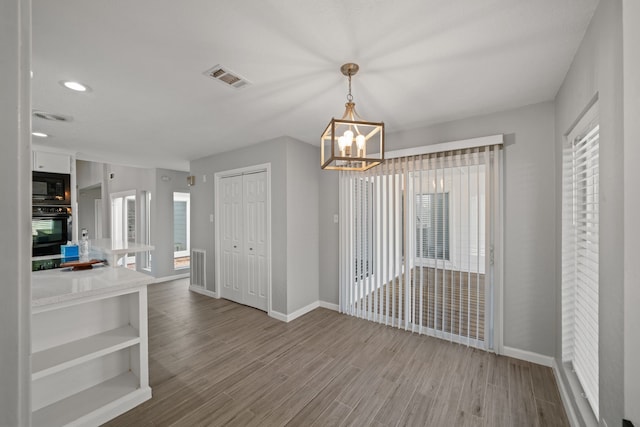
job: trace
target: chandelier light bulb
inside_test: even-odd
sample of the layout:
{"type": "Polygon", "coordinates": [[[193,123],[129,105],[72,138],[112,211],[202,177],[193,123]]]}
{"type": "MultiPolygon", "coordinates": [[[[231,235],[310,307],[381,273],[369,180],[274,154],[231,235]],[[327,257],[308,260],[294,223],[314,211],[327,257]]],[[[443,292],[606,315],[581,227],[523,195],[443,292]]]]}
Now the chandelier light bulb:
{"type": "Polygon", "coordinates": [[[356,138],[356,144],[358,149],[361,150],[362,150],[365,145],[366,139],[365,141],[365,136],[361,134],[359,134],[356,138]]]}
{"type": "Polygon", "coordinates": [[[352,144],[354,134],[353,133],[351,130],[348,130],[344,132],[344,136],[350,146],[351,142],[352,144]]]}
{"type": "Polygon", "coordinates": [[[338,144],[341,151],[344,151],[348,144],[347,139],[344,135],[338,138],[338,144]]]}

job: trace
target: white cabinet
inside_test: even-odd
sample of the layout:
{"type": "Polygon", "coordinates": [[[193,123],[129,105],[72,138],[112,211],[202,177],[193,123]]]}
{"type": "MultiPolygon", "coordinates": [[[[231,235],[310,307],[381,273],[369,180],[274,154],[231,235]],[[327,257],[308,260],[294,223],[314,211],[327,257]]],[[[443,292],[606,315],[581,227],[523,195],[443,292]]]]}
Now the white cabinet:
{"type": "MultiPolygon", "coordinates": [[[[33,307],[32,328],[32,426],[99,425],[151,398],[151,391],[148,381],[147,292],[145,284],[134,288],[122,289],[54,304],[33,307]]],[[[83,286],[81,278],[76,286],[83,286]]]]}
{"type": "Polygon", "coordinates": [[[69,174],[71,173],[71,156],[64,154],[39,151],[33,151],[33,163],[32,167],[33,171],[48,172],[54,173],[69,174]]]}

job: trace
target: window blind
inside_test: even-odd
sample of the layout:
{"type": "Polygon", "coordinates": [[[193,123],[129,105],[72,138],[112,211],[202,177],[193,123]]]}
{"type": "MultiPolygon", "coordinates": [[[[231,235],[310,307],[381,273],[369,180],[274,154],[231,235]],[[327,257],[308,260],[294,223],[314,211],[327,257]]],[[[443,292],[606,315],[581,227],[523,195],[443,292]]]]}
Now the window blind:
{"type": "Polygon", "coordinates": [[[493,326],[494,252],[500,250],[499,242],[501,145],[492,145],[461,150],[426,154],[390,159],[381,165],[366,172],[340,172],[340,310],[344,313],[417,332],[427,334],[481,348],[493,348],[493,326]]]}
{"type": "Polygon", "coordinates": [[[598,356],[599,334],[598,313],[599,281],[599,128],[595,116],[597,112],[594,107],[578,124],[575,131],[568,136],[568,144],[563,153],[563,214],[562,261],[563,362],[570,364],[597,419],[599,419],[599,360],[598,356]]]}

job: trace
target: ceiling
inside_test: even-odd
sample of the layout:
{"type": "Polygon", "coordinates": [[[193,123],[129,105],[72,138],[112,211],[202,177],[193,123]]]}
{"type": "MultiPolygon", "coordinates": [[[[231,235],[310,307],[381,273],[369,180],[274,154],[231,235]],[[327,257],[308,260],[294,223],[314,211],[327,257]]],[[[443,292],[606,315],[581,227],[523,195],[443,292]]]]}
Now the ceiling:
{"type": "Polygon", "coordinates": [[[386,122],[387,133],[552,100],[559,89],[596,6],[598,0],[262,0],[109,0],[33,0],[33,108],[74,118],[65,124],[33,118],[33,129],[51,134],[50,138],[34,140],[35,145],[76,152],[79,158],[120,164],[188,170],[188,161],[286,135],[316,145],[329,119],[343,115],[348,82],[338,69],[345,62],[358,62],[361,71],[353,78],[353,93],[359,114],[366,120],[386,122]],[[218,63],[248,79],[252,84],[236,90],[202,74],[218,63]],[[92,87],[89,93],[71,92],[59,83],[64,80],[77,80],[92,87]]]}

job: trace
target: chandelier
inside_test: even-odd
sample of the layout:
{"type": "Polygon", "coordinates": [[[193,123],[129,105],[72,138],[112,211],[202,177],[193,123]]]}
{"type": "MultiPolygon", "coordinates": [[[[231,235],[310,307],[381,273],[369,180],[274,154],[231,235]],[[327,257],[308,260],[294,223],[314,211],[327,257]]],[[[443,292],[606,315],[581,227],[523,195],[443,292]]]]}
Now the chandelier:
{"type": "Polygon", "coordinates": [[[364,171],[384,162],[384,122],[369,122],[362,120],[356,111],[351,92],[351,78],[359,71],[359,66],[354,63],[347,63],[341,66],[341,73],[348,77],[349,87],[344,115],[339,119],[332,119],[323,133],[321,139],[321,169],[341,170],[364,171]]]}

